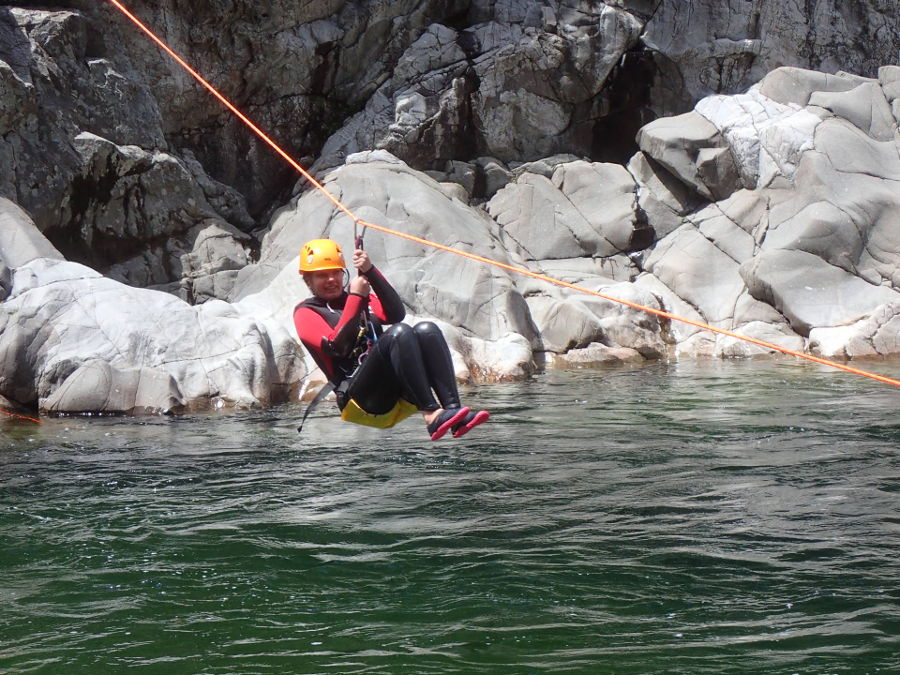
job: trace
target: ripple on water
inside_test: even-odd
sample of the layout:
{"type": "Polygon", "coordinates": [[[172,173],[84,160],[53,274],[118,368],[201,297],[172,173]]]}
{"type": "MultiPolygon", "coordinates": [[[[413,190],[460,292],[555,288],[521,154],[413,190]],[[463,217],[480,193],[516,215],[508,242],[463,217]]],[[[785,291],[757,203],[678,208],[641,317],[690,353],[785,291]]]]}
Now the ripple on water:
{"type": "Polygon", "coordinates": [[[897,618],[900,527],[895,496],[900,486],[893,398],[872,385],[785,363],[711,363],[578,373],[551,373],[526,384],[500,384],[466,392],[467,398],[492,410],[492,422],[460,441],[428,442],[418,421],[381,433],[350,427],[318,412],[298,437],[295,409],[139,421],[123,419],[49,420],[37,430],[3,424],[0,451],[0,670],[11,673],[73,670],[235,673],[258,672],[874,672],[900,669],[897,618]]]}

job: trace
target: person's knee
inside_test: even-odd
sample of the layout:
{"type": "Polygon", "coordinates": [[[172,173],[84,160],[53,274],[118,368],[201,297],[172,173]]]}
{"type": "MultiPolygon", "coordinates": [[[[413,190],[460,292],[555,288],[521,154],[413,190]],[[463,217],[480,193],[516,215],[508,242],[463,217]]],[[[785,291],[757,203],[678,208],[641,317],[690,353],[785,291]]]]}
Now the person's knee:
{"type": "Polygon", "coordinates": [[[434,322],[428,321],[420,321],[413,328],[413,330],[418,337],[440,336],[443,337],[439,327],[434,322]]]}
{"type": "Polygon", "coordinates": [[[413,329],[409,325],[402,323],[396,323],[386,330],[382,338],[382,339],[386,337],[391,341],[402,343],[413,339],[414,333],[413,329]]]}

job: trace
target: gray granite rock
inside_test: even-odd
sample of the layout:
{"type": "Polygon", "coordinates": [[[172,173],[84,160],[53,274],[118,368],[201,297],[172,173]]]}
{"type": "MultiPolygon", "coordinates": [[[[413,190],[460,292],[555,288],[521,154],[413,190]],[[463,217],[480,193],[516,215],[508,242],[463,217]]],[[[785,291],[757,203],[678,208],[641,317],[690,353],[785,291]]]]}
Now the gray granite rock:
{"type": "MultiPolygon", "coordinates": [[[[782,70],[742,94],[704,98],[688,116],[654,121],[641,131],[641,150],[626,166],[555,153],[524,164],[491,159],[444,163],[439,183],[383,149],[353,154],[323,178],[325,186],[363,220],[499,262],[494,267],[373,228],[366,233],[366,248],[404,298],[411,320],[435,318],[446,332],[459,378],[505,379],[525,377],[540,362],[571,366],[664,357],[743,357],[767,353],[771,349],[641,310],[646,307],[792,349],[850,358],[897,353],[896,318],[900,302],[900,190],[900,152],[886,112],[896,103],[896,72],[888,67],[877,79],[782,70]],[[482,207],[471,204],[490,165],[497,188],[482,207]],[[593,292],[580,295],[571,283],[593,292]]],[[[132,237],[143,247],[107,271],[123,278],[163,279],[154,266],[178,265],[178,291],[206,303],[193,307],[172,295],[128,287],[60,257],[18,206],[0,201],[0,295],[0,397],[53,410],[157,411],[225,404],[255,406],[295,396],[311,382],[312,365],[295,341],[290,311],[308,292],[297,272],[298,248],[309,238],[331,236],[350,249],[355,223],[308,185],[273,215],[257,261],[252,263],[245,235],[221,213],[241,221],[240,208],[199,171],[191,159],[81,134],[79,174],[108,189],[108,199],[89,201],[83,237],[132,237]],[[105,204],[123,214],[152,206],[144,219],[115,217],[105,204]]],[[[551,25],[554,17],[508,2],[489,9],[531,27],[551,25]]],[[[453,50],[447,31],[433,29],[437,63],[453,50]]],[[[407,107],[414,131],[420,107],[407,107]]]]}
{"type": "Polygon", "coordinates": [[[837,267],[831,265],[813,254],[797,250],[776,249],[763,252],[742,268],[741,272],[749,292],[753,297],[774,307],[785,316],[798,334],[808,336],[812,328],[847,325],[865,317],[882,305],[900,302],[900,292],[889,287],[873,285],[837,267]]]}
{"type": "Polygon", "coordinates": [[[110,411],[117,412],[164,411],[180,407],[207,409],[217,401],[230,405],[252,407],[278,402],[297,395],[306,372],[299,346],[287,331],[250,316],[219,300],[193,307],[170,294],[125,286],[76,263],[40,258],[14,269],[10,294],[0,307],[0,394],[12,400],[60,412],[110,411]]]}
{"type": "Polygon", "coordinates": [[[461,32],[440,24],[431,25],[401,56],[391,78],[383,83],[362,112],[354,116],[325,144],[316,169],[338,166],[348,154],[373,148],[384,148],[416,166],[433,169],[465,148],[506,161],[539,158],[574,147],[576,137],[589,135],[596,120],[577,109],[589,109],[623,54],[637,43],[642,23],[627,11],[601,3],[543,3],[530,0],[513,9],[508,3],[485,5],[471,13],[484,18],[461,32]]]}
{"type": "Polygon", "coordinates": [[[39,407],[47,412],[58,414],[101,413],[139,415],[181,412],[184,408],[184,402],[176,382],[172,375],[161,370],[152,368],[117,368],[105,360],[96,359],[83,362],[48,396],[39,402],[39,407]]]}
{"type": "Polygon", "coordinates": [[[637,217],[636,186],[632,177],[623,166],[575,160],[558,164],[552,171],[551,178],[528,171],[519,174],[515,180],[497,193],[487,205],[488,211],[503,229],[506,235],[526,251],[530,260],[568,259],[581,256],[608,257],[628,252],[635,247],[637,217]]]}
{"type": "Polygon", "coordinates": [[[697,0],[658,3],[645,27],[643,42],[657,53],[656,61],[662,75],[654,81],[652,95],[657,113],[668,115],[682,112],[703,97],[717,93],[729,95],[745,91],[774,69],[785,65],[827,73],[843,70],[874,77],[879,67],[896,59],[900,20],[900,10],[896,2],[849,4],[840,0],[823,0],[814,4],[758,2],[728,3],[697,0]]]}
{"type": "Polygon", "coordinates": [[[699,113],[693,111],[673,118],[661,118],[642,127],[637,138],[641,151],[658,163],[702,197],[710,201],[717,201],[727,197],[742,185],[730,148],[720,134],[718,129],[699,113]]]}
{"type": "Polygon", "coordinates": [[[15,203],[7,199],[0,197],[0,263],[9,268],[15,268],[28,263],[37,258],[63,259],[63,257],[49,241],[41,234],[28,214],[15,203]]]}

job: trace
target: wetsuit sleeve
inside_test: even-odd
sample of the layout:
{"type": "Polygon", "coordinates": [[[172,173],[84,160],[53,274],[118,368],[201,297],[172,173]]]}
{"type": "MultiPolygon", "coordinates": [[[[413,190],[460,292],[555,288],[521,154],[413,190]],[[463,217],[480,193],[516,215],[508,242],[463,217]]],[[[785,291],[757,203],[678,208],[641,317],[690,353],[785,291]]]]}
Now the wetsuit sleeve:
{"type": "Polygon", "coordinates": [[[405,318],[405,308],[399,295],[377,268],[373,266],[366,274],[371,286],[372,290],[377,298],[377,302],[371,302],[372,310],[381,322],[388,324],[398,323],[405,318]]]}

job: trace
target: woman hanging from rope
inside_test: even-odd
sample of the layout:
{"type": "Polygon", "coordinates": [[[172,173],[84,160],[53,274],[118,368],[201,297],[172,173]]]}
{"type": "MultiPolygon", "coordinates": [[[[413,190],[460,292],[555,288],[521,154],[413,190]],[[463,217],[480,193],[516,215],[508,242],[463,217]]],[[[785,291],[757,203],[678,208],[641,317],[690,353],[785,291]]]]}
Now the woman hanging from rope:
{"type": "Polygon", "coordinates": [[[416,410],[421,412],[432,440],[437,440],[449,432],[459,438],[489,418],[489,413],[461,406],[450,353],[440,329],[432,322],[421,322],[411,327],[403,322],[405,309],[399,295],[370,261],[368,253],[358,243],[351,262],[358,272],[345,290],[346,265],[339,245],[327,238],[308,241],[301,249],[299,270],[311,292],[311,297],[297,305],[294,311],[294,323],[299,337],[333,387],[344,420],[383,428],[392,426],[416,410]]]}

